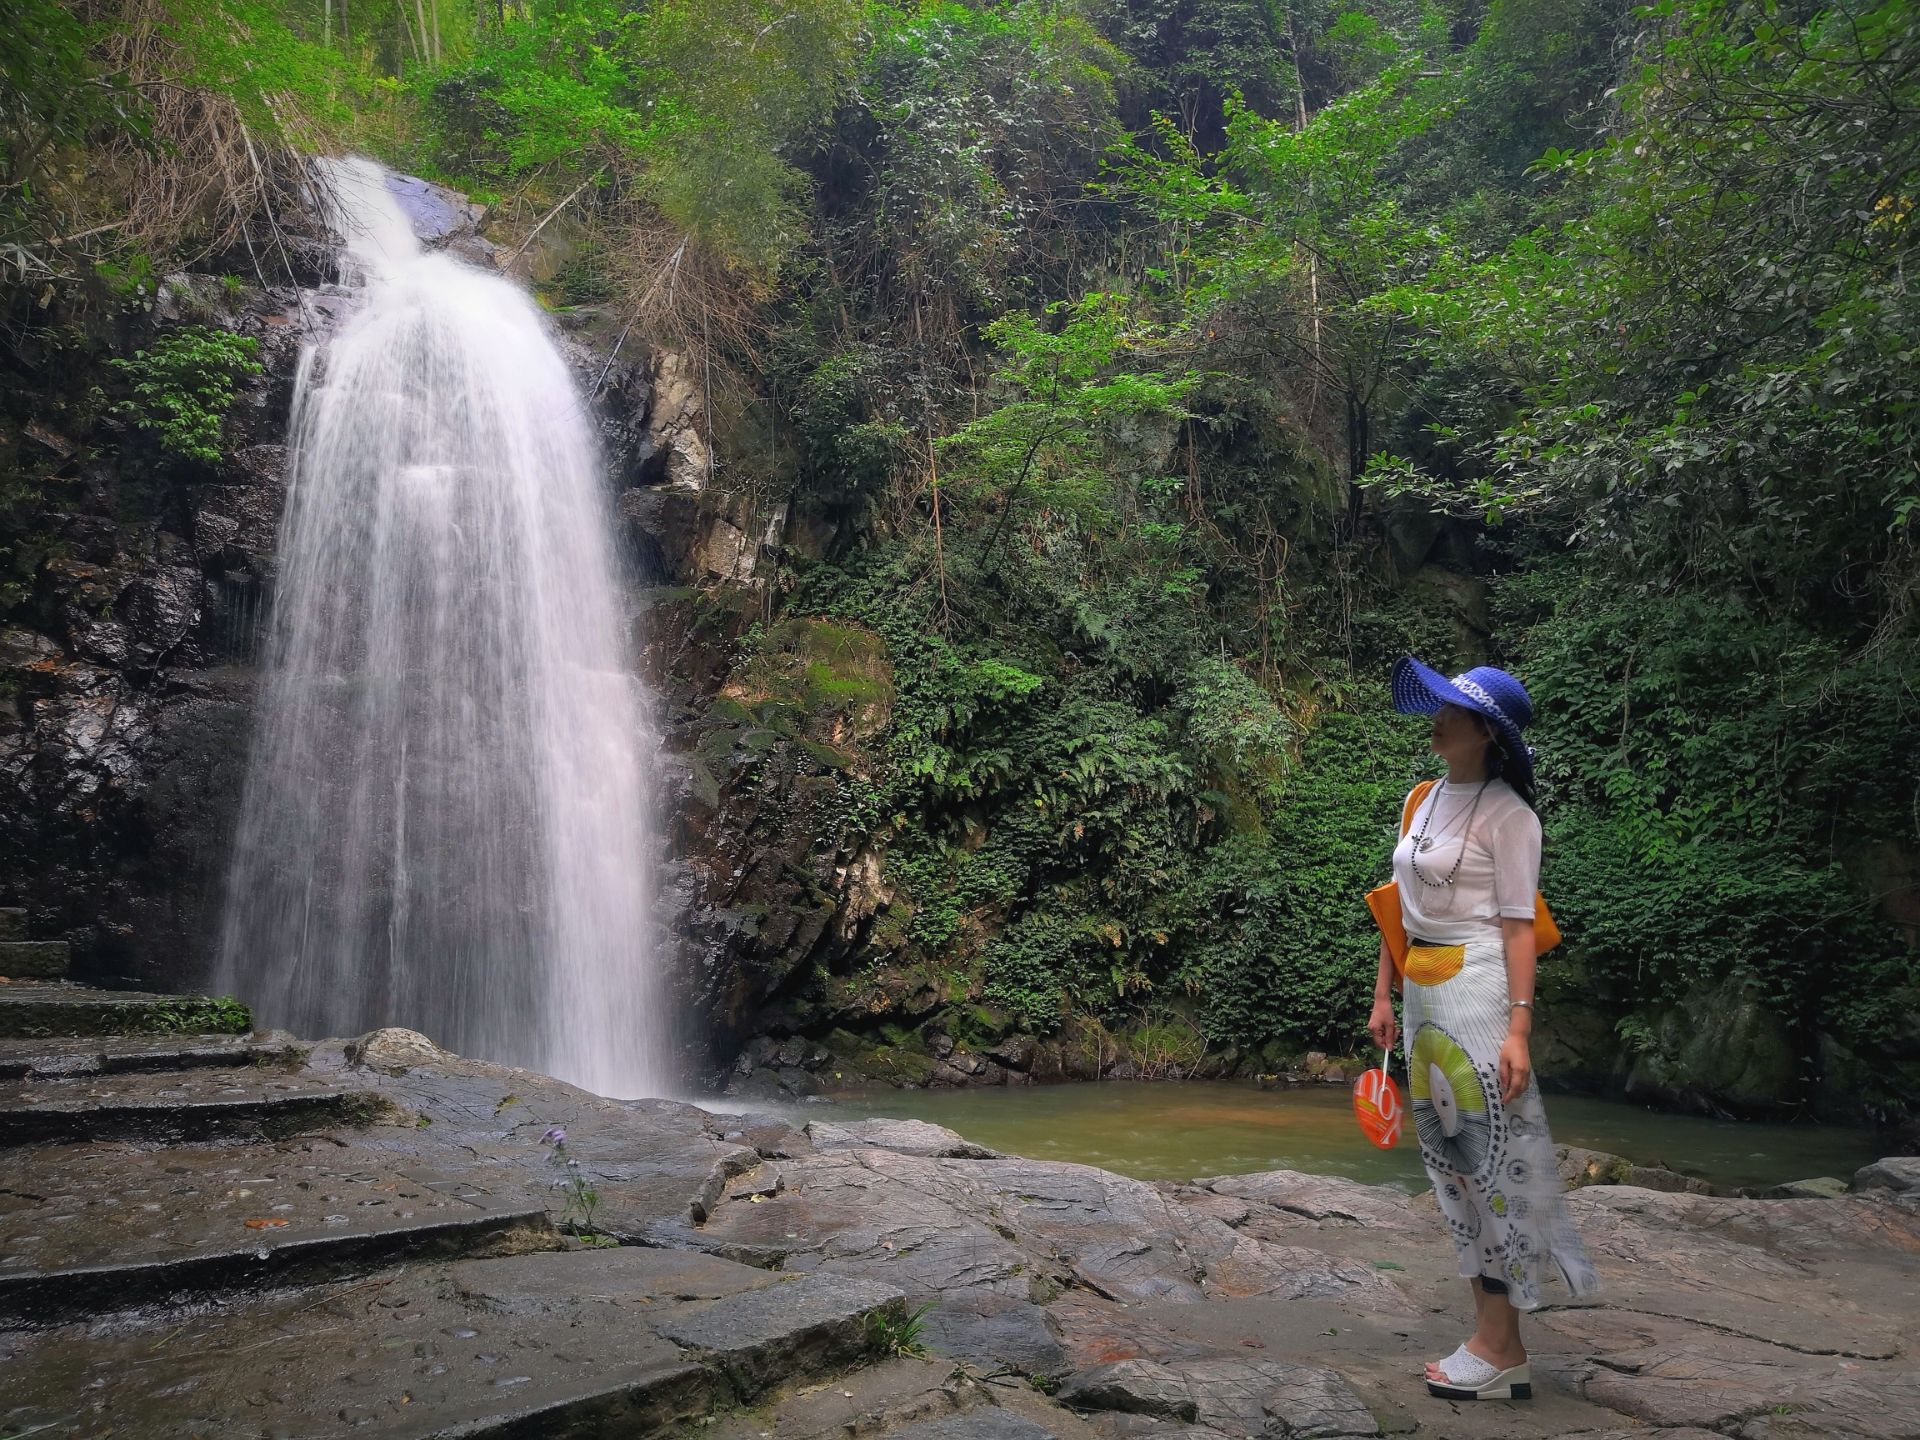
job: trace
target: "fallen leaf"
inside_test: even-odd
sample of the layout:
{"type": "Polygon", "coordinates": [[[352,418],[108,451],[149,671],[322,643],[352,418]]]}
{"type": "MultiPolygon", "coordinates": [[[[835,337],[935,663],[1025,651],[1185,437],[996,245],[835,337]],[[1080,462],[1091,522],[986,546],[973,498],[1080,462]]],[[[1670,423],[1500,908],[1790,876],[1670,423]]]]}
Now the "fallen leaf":
{"type": "Polygon", "coordinates": [[[260,1230],[286,1227],[289,1223],[287,1219],[276,1217],[247,1218],[244,1222],[245,1227],[254,1230],[260,1230]]]}

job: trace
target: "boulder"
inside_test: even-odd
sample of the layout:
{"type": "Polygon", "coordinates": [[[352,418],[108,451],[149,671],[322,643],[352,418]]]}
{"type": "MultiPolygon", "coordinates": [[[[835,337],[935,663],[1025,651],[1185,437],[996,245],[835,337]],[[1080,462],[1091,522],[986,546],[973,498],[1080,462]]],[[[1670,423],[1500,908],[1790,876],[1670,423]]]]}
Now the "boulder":
{"type": "Polygon", "coordinates": [[[486,210],[459,192],[416,177],[389,172],[386,186],[407,218],[417,239],[428,249],[447,249],[474,264],[491,264],[495,248],[478,234],[486,210]]]}
{"type": "Polygon", "coordinates": [[[376,1070],[392,1076],[400,1076],[419,1066],[432,1063],[444,1058],[445,1053],[427,1037],[415,1031],[399,1027],[387,1027],[370,1032],[351,1042],[346,1048],[346,1059],[354,1067],[376,1070]]]}
{"type": "Polygon", "coordinates": [[[1702,1113],[1769,1114],[1797,1103],[1802,1089],[1801,1064],[1785,1019],[1748,984],[1731,980],[1694,989],[1679,1005],[1656,1018],[1654,1041],[1634,1062],[1624,1087],[1629,1097],[1643,1097],[1702,1113]]]}
{"type": "Polygon", "coordinates": [[[1852,1189],[1857,1192],[1890,1191],[1899,1194],[1920,1193],[1920,1156],[1884,1158],[1857,1171],[1852,1180],[1852,1189]]]}
{"type": "Polygon", "coordinates": [[[1715,1191],[1709,1182],[1656,1165],[1639,1165],[1617,1155],[1578,1147],[1558,1146],[1555,1150],[1557,1171],[1564,1186],[1571,1189],[1591,1185],[1626,1185],[1664,1192],[1709,1195],[1715,1191]]]}
{"type": "Polygon", "coordinates": [[[1763,1198],[1792,1199],[1821,1199],[1834,1198],[1848,1193],[1849,1186],[1847,1181],[1834,1177],[1817,1177],[1785,1183],[1763,1191],[1763,1198]]]}

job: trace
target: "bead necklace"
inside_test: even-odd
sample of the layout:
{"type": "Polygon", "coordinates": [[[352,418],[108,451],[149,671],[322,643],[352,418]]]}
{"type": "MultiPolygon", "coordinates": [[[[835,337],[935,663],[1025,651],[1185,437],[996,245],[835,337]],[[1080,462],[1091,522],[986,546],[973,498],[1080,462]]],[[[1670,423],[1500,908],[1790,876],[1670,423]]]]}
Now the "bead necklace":
{"type": "Polygon", "coordinates": [[[1420,832],[1409,855],[1409,865],[1416,879],[1430,888],[1444,888],[1453,884],[1465,855],[1467,838],[1470,833],[1473,819],[1489,781],[1483,781],[1476,791],[1472,802],[1466,812],[1466,821],[1462,831],[1461,845],[1451,870],[1445,878],[1437,881],[1429,879],[1420,873],[1417,858],[1418,854],[1445,837],[1445,829],[1430,842],[1427,834],[1446,782],[1442,781],[1426,810],[1420,832]]]}

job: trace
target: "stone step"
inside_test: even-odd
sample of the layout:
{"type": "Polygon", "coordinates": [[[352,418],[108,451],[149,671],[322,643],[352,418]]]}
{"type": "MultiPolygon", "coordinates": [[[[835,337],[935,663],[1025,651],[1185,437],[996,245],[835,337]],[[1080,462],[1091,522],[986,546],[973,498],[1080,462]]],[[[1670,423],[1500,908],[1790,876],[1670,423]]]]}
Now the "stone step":
{"type": "Polygon", "coordinates": [[[0,907],[0,942],[24,941],[28,938],[27,912],[24,908],[0,907]]]}
{"type": "Polygon", "coordinates": [[[460,1256],[500,1242],[556,1244],[543,1206],[519,1196],[504,1201],[471,1182],[408,1166],[383,1150],[322,1136],[266,1144],[139,1149],[125,1145],[48,1146],[0,1152],[0,1318],[34,1325],[269,1285],[308,1283],[415,1255],[460,1256]]]}
{"type": "Polygon", "coordinates": [[[630,1247],[560,1251],[415,1266],[292,1296],[265,1297],[221,1310],[168,1313],[109,1328],[77,1326],[0,1335],[0,1428],[37,1437],[270,1435],[296,1440],[350,1433],[376,1440],[638,1437],[759,1397],[770,1379],[789,1384],[857,1365],[874,1350],[874,1316],[903,1314],[901,1293],[877,1282],[828,1274],[777,1275],[701,1255],[630,1247]]]}
{"type": "Polygon", "coordinates": [[[288,1031],[266,1031],[249,1034],[188,1034],[143,1036],[61,1037],[37,1040],[0,1040],[0,1080],[31,1079],[292,1063],[304,1050],[288,1031]]]}
{"type": "Polygon", "coordinates": [[[38,941],[22,939],[0,940],[0,976],[10,979],[65,979],[69,973],[70,945],[63,941],[38,941]]]}
{"type": "Polygon", "coordinates": [[[0,984],[0,1039],[30,1039],[116,1035],[186,1033],[244,1033],[252,1029],[251,1015],[238,1002],[199,996],[104,990],[82,985],[52,981],[0,984]]]}
{"type": "Polygon", "coordinates": [[[0,1081],[0,1145],[78,1141],[135,1140],[172,1143],[218,1139],[271,1139],[318,1128],[364,1124],[391,1107],[368,1091],[341,1079],[260,1068],[241,1071],[211,1069],[0,1081]]]}

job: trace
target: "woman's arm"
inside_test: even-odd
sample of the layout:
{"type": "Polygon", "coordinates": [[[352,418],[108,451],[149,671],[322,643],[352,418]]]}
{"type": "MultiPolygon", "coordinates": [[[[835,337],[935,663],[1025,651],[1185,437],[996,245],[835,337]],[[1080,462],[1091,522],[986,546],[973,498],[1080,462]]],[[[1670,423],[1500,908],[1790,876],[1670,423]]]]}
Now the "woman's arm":
{"type": "Polygon", "coordinates": [[[1395,972],[1384,936],[1380,946],[1374,1004],[1368,1024],[1369,1034],[1383,1050],[1390,1050],[1398,1033],[1392,1003],[1392,994],[1395,972]]]}
{"type": "Polygon", "coordinates": [[[1502,928],[1510,1007],[1508,1031],[1500,1052],[1499,1077],[1503,1103],[1511,1104],[1523,1093],[1531,1077],[1530,1046],[1537,961],[1533,920],[1529,919],[1502,918],[1502,928]],[[1529,1002],[1523,1006],[1512,1006],[1513,1001],[1529,1002]]]}

